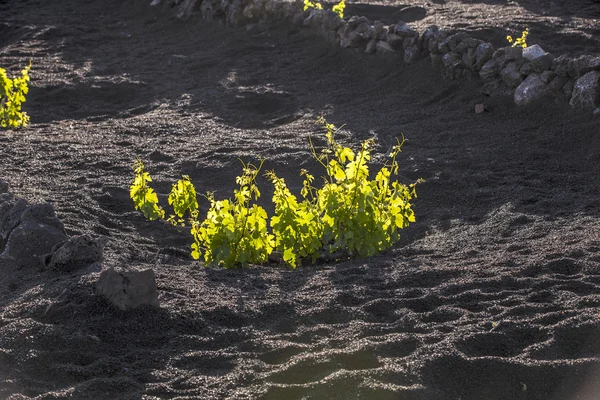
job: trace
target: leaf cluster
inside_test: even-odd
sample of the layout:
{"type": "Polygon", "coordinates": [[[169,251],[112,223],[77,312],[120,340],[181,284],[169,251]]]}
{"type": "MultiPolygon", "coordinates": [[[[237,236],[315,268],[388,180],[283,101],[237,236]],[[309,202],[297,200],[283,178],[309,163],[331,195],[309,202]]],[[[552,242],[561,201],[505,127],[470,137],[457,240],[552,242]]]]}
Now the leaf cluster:
{"type": "MultiPolygon", "coordinates": [[[[228,268],[264,263],[275,249],[280,252],[284,261],[293,269],[309,258],[313,263],[320,258],[368,257],[389,248],[400,239],[399,230],[416,221],[410,200],[416,197],[415,185],[422,180],[407,186],[391,180],[392,175],[397,175],[399,167],[396,159],[404,143],[404,138],[392,147],[388,160],[379,170],[374,179],[369,179],[369,165],[374,139],[365,140],[357,152],[338,143],[334,137],[338,129],[321,117],[317,122],[324,128],[327,145],[319,154],[310,138],[310,147],[313,157],[324,167],[323,185],[319,188],[314,186],[315,177],[305,170],[300,171],[304,179],[300,199],[289,190],[284,180],[269,170],[265,175],[274,187],[273,202],[276,210],[269,223],[266,211],[255,203],[261,195],[255,181],[263,165],[263,159],[258,166],[242,163],[243,173],[235,179],[239,187],[235,190],[233,199],[216,200],[211,192],[204,195],[211,205],[203,222],[199,220],[195,188],[187,175],[173,185],[168,201],[176,212],[167,219],[170,223],[185,225],[184,217],[187,212],[193,238],[192,257],[197,260],[203,255],[207,265],[228,268]]],[[[139,159],[134,165],[135,175],[130,191],[134,206],[150,219],[164,218],[164,211],[160,208],[156,194],[148,185],[152,180],[139,159]]]]}
{"type": "Polygon", "coordinates": [[[239,265],[246,266],[250,263],[255,264],[265,263],[272,252],[275,244],[274,236],[267,231],[267,213],[263,208],[254,203],[260,196],[260,192],[255,182],[262,165],[262,160],[260,166],[257,167],[249,163],[243,165],[243,173],[235,179],[240,188],[234,191],[234,200],[215,200],[213,194],[209,193],[205,197],[211,202],[206,218],[203,222],[193,221],[191,232],[194,239],[192,246],[192,258],[199,259],[203,251],[205,263],[210,266],[222,266],[226,268],[233,268],[239,265]]]}
{"type": "Polygon", "coordinates": [[[519,38],[514,38],[513,40],[513,37],[509,35],[507,36],[507,40],[509,43],[513,43],[511,47],[515,47],[519,46],[523,48],[525,48],[528,46],[526,42],[527,37],[529,34],[529,28],[526,28],[522,33],[521,37],[519,38]]]}
{"type": "Polygon", "coordinates": [[[29,93],[28,82],[30,81],[29,72],[32,64],[30,60],[30,64],[21,70],[21,76],[10,79],[7,74],[5,69],[0,68],[0,126],[3,128],[17,128],[24,127],[29,123],[30,119],[26,112],[21,112],[21,106],[26,100],[25,96],[29,93]]]}
{"type": "MultiPolygon", "coordinates": [[[[346,6],[345,0],[341,0],[340,2],[336,4],[332,7],[332,11],[336,14],[341,18],[345,17],[344,16],[344,10],[346,6]]],[[[319,10],[323,10],[323,6],[322,6],[321,2],[320,2],[316,0],[314,2],[310,0],[304,0],[303,5],[304,3],[304,7],[303,10],[305,11],[309,9],[309,8],[313,8],[319,10]]]]}

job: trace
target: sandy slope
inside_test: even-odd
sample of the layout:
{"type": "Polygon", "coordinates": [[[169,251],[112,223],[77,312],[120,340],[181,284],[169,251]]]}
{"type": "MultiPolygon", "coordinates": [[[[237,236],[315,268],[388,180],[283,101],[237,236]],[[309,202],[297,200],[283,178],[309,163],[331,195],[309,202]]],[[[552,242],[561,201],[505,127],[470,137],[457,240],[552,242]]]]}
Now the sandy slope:
{"type": "MultiPolygon", "coordinates": [[[[600,178],[600,121],[588,112],[572,111],[563,103],[517,109],[510,99],[483,97],[476,81],[446,81],[424,61],[410,67],[393,57],[380,58],[332,48],[293,26],[268,30],[232,30],[194,17],[186,23],[165,16],[169,9],[150,9],[145,1],[13,1],[0,4],[0,65],[16,70],[33,57],[32,87],[26,107],[34,123],[24,131],[0,133],[0,179],[8,180],[17,196],[54,205],[69,234],[89,233],[109,237],[104,267],[156,269],[161,308],[118,312],[93,292],[97,274],[58,275],[32,269],[13,271],[0,268],[0,399],[382,399],[593,400],[600,390],[600,178]],[[187,173],[200,191],[215,190],[218,197],[230,196],[241,158],[267,157],[266,169],[275,168],[297,191],[301,167],[319,173],[308,152],[307,137],[318,132],[312,121],[322,111],[336,124],[347,124],[340,140],[353,145],[375,135],[382,155],[402,131],[408,139],[401,160],[401,182],[425,178],[415,205],[418,221],[406,231],[399,246],[375,258],[290,270],[275,265],[228,271],[204,269],[188,257],[189,234],[160,223],[147,222],[133,209],[127,194],[133,158],[145,159],[163,203],[174,179],[187,173]],[[483,101],[490,112],[474,114],[474,105],[483,101]]],[[[516,2],[532,22],[558,30],[566,18],[574,24],[567,38],[559,35],[552,47],[595,50],[585,29],[598,22],[558,1],[549,18],[535,12],[533,2],[516,2]]],[[[465,28],[506,29],[500,16],[495,27],[483,15],[495,15],[496,2],[430,2],[426,17],[467,21],[465,28]]],[[[262,180],[263,204],[268,207],[271,188],[262,180]]],[[[598,10],[596,1],[579,1],[588,10],[598,10]]]]}

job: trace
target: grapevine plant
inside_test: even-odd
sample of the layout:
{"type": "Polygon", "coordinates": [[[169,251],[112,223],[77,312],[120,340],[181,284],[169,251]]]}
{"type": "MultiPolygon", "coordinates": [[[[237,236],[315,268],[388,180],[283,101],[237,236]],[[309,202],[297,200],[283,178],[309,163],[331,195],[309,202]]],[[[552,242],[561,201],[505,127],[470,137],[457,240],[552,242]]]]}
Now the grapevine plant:
{"type": "Polygon", "coordinates": [[[521,37],[519,38],[514,38],[508,34],[507,39],[508,43],[512,43],[512,47],[516,47],[519,46],[523,48],[525,48],[528,46],[526,42],[527,38],[529,34],[529,28],[526,28],[522,33],[521,37]]]}
{"type": "Polygon", "coordinates": [[[28,85],[29,79],[29,71],[32,65],[30,60],[30,64],[21,71],[21,76],[10,79],[7,74],[5,69],[0,68],[0,126],[3,128],[17,128],[24,127],[29,123],[30,118],[26,113],[21,111],[21,106],[26,100],[26,96],[29,90],[28,85]]]}
{"type": "MultiPolygon", "coordinates": [[[[339,144],[334,137],[338,129],[321,117],[318,121],[326,131],[327,146],[318,154],[310,138],[310,148],[313,156],[326,172],[323,187],[314,187],[314,176],[304,169],[300,173],[304,178],[300,199],[289,190],[283,178],[278,177],[273,170],[265,175],[274,187],[273,201],[276,213],[269,220],[266,211],[255,203],[261,195],[255,182],[264,160],[258,166],[242,163],[243,173],[235,179],[240,188],[235,190],[233,199],[216,200],[211,192],[205,195],[210,204],[206,218],[200,222],[195,188],[186,175],[174,185],[169,197],[169,204],[173,206],[175,213],[166,220],[172,223],[184,225],[187,213],[193,239],[192,258],[199,259],[202,255],[207,265],[227,268],[265,263],[274,250],[280,251],[283,260],[294,269],[304,260],[315,262],[318,258],[334,259],[371,256],[390,247],[400,239],[399,230],[408,226],[415,218],[410,201],[416,196],[415,186],[420,180],[407,186],[391,180],[392,175],[397,175],[399,167],[396,159],[404,143],[404,138],[393,147],[388,160],[380,169],[373,180],[369,179],[369,164],[374,139],[364,141],[358,153],[339,144]],[[272,233],[267,230],[270,225],[272,233]]],[[[152,181],[140,160],[134,165],[135,177],[130,192],[135,206],[149,219],[164,219],[164,210],[159,206],[156,194],[147,184],[152,181]]]]}
{"type": "MultiPolygon", "coordinates": [[[[346,6],[345,1],[346,0],[341,0],[340,2],[336,4],[332,7],[332,11],[336,14],[341,18],[345,17],[344,16],[344,10],[346,6]]],[[[313,8],[319,10],[323,10],[323,8],[322,4],[318,1],[304,0],[304,6],[303,10],[305,11],[309,9],[309,8],[313,8]]]]}

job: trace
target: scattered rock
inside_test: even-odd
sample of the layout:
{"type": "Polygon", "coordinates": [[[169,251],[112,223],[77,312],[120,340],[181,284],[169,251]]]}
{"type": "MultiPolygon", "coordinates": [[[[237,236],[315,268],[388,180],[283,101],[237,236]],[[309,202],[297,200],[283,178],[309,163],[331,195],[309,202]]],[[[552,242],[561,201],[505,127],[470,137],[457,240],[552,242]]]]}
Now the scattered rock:
{"type": "Polygon", "coordinates": [[[480,103],[475,105],[475,112],[478,114],[480,114],[484,112],[485,110],[485,105],[480,103]]]}
{"type": "Polygon", "coordinates": [[[551,95],[551,90],[548,84],[542,80],[539,74],[533,73],[524,80],[516,89],[514,95],[514,100],[517,105],[528,105],[543,98],[551,95]]]}
{"type": "Polygon", "coordinates": [[[12,259],[18,268],[27,267],[41,267],[41,257],[51,252],[54,246],[67,240],[67,236],[63,229],[59,229],[54,226],[45,224],[35,221],[27,221],[19,224],[10,234],[4,251],[0,257],[12,259]]]}
{"type": "Polygon", "coordinates": [[[153,270],[117,272],[113,267],[102,272],[96,284],[96,289],[97,293],[105,297],[116,307],[122,310],[132,309],[142,305],[159,306],[155,274],[153,270]]]}
{"type": "Polygon", "coordinates": [[[102,260],[104,247],[106,243],[106,239],[95,239],[88,235],[81,235],[69,238],[65,243],[58,244],[52,249],[52,253],[47,256],[46,261],[46,268],[57,270],[64,272],[72,272],[85,267],[102,260]]]}
{"type": "Polygon", "coordinates": [[[600,106],[600,71],[590,71],[578,79],[576,81],[574,86],[570,103],[571,107],[586,108],[594,108],[600,106]]]}

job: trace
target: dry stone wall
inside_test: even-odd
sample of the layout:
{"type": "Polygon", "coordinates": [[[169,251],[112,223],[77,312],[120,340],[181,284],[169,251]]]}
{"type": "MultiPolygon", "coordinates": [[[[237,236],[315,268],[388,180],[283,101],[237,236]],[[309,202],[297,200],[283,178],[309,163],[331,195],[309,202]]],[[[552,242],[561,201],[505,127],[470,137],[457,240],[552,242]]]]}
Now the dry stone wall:
{"type": "MultiPolygon", "coordinates": [[[[165,0],[168,4],[178,6],[178,16],[184,18],[189,17],[194,9],[199,9],[203,18],[223,20],[228,26],[239,27],[244,25],[286,21],[309,28],[334,44],[346,48],[353,48],[368,54],[379,54],[394,53],[400,55],[406,63],[414,63],[425,58],[439,67],[447,79],[458,79],[462,77],[475,77],[482,81],[482,93],[489,95],[501,94],[512,95],[517,105],[526,105],[540,101],[568,102],[574,108],[589,109],[600,115],[600,56],[583,55],[576,58],[552,55],[536,44],[524,49],[520,47],[504,47],[496,49],[489,43],[470,37],[466,32],[455,32],[431,26],[419,33],[403,21],[387,26],[378,21],[370,21],[366,17],[354,16],[342,19],[330,10],[304,9],[303,1],[268,0],[165,0]]],[[[151,5],[159,5],[162,0],[154,0],[151,5]]]]}

